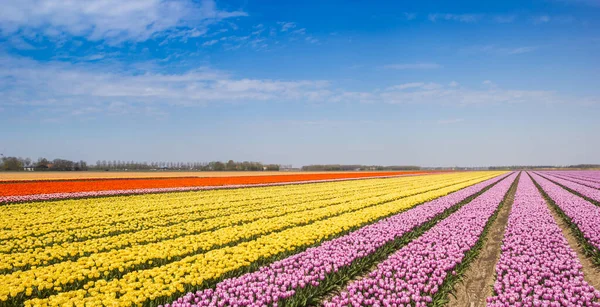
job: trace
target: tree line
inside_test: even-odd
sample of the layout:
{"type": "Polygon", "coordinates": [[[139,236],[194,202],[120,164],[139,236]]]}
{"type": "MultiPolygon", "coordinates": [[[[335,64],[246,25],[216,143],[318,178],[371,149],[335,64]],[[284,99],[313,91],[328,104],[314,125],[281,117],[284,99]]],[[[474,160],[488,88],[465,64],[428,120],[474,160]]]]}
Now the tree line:
{"type": "Polygon", "coordinates": [[[29,158],[11,157],[2,157],[0,160],[0,170],[5,171],[22,171],[26,170],[47,171],[85,171],[89,169],[86,161],[73,161],[57,158],[59,159],[49,160],[45,158],[39,158],[36,162],[29,158]]]}
{"type": "Polygon", "coordinates": [[[230,160],[226,162],[217,161],[207,162],[143,162],[112,160],[112,161],[102,160],[96,162],[96,165],[92,168],[100,170],[183,170],[206,171],[279,171],[280,167],[278,164],[265,164],[258,162],[245,161],[241,162],[230,160]]]}
{"type": "Polygon", "coordinates": [[[85,171],[89,170],[106,171],[143,171],[164,170],[181,171],[185,170],[202,171],[279,171],[280,166],[276,164],[265,164],[258,162],[252,162],[248,161],[238,162],[231,160],[224,162],[219,161],[205,162],[146,162],[111,160],[98,160],[95,165],[89,165],[84,161],[72,161],[64,159],[55,159],[51,160],[44,158],[39,158],[36,162],[29,158],[13,157],[2,157],[0,160],[0,171],[85,171]]]}

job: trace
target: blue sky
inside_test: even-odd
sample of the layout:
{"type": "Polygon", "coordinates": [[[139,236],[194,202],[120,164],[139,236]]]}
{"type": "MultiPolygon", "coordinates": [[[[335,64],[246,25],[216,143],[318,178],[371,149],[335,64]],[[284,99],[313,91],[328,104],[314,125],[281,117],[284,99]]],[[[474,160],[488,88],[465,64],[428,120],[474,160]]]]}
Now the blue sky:
{"type": "Polygon", "coordinates": [[[246,160],[299,165],[316,163],[409,164],[421,166],[600,163],[600,0],[468,1],[307,1],[111,0],[69,1],[5,0],[0,17],[0,153],[17,156],[99,160],[174,161],[246,160]]]}

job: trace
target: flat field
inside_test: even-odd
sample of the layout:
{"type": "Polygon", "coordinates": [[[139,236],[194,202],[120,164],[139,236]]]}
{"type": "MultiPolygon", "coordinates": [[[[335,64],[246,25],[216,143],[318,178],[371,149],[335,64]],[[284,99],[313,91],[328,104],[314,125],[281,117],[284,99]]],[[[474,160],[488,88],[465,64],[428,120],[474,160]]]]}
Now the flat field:
{"type": "Polygon", "coordinates": [[[599,172],[461,172],[353,180],[279,185],[226,189],[128,195],[113,195],[2,204],[0,209],[0,306],[316,306],[426,306],[430,305],[471,306],[546,306],[598,306],[600,301],[598,265],[600,261],[600,178],[599,172]],[[452,300],[448,299],[451,292],[459,294],[452,300]],[[478,277],[477,272],[490,272],[478,277]]]}
{"type": "MultiPolygon", "coordinates": [[[[314,172],[292,171],[248,171],[218,172],[208,171],[204,172],[190,171],[166,171],[126,172],[108,171],[110,172],[92,171],[70,172],[37,172],[0,172],[0,181],[28,181],[51,180],[70,180],[93,179],[116,179],[139,178],[170,178],[193,177],[201,178],[204,177],[228,177],[251,176],[268,176],[289,175],[345,173],[349,174],[356,173],[363,173],[354,171],[348,172],[314,172]]],[[[406,171],[406,173],[416,173],[413,171],[406,171]]],[[[417,173],[427,173],[427,171],[420,171],[417,173]]],[[[386,174],[385,170],[379,173],[386,174]]]]}

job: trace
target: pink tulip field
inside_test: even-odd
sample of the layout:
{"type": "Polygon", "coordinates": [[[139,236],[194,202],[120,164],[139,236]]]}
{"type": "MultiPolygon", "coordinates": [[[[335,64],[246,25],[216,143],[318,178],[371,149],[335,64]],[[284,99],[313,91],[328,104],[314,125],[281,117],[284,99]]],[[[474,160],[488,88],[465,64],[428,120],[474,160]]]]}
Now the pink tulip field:
{"type": "Polygon", "coordinates": [[[501,257],[496,266],[497,279],[493,290],[498,294],[488,299],[488,306],[498,307],[503,306],[598,306],[597,298],[600,297],[600,292],[596,290],[585,281],[576,253],[570,248],[567,241],[552,216],[541,194],[528,176],[521,176],[504,238],[501,257]]]}

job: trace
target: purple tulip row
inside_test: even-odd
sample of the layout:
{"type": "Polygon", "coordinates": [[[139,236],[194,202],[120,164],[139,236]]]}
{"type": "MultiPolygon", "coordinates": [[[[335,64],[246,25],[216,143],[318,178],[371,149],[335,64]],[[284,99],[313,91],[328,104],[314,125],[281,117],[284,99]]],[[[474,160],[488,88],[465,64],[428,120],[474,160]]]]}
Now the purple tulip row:
{"type": "Polygon", "coordinates": [[[570,181],[551,175],[546,174],[542,172],[538,174],[540,174],[544,177],[553,181],[574,191],[593,200],[600,202],[600,190],[596,189],[577,183],[570,181]]]}
{"type": "Polygon", "coordinates": [[[495,296],[488,298],[488,307],[531,306],[600,306],[600,292],[596,290],[584,280],[581,265],[575,252],[569,247],[568,243],[554,219],[545,201],[529,176],[522,174],[520,178],[518,187],[504,236],[500,259],[496,265],[496,281],[494,285],[495,296]]]}
{"type": "Polygon", "coordinates": [[[555,174],[563,174],[570,177],[574,177],[580,179],[591,181],[598,183],[600,183],[600,171],[548,171],[548,173],[555,174]]]}
{"type": "Polygon", "coordinates": [[[173,192],[183,192],[209,190],[245,188],[252,187],[262,187],[288,185],[345,181],[354,180],[377,179],[399,177],[397,176],[377,176],[379,177],[357,178],[329,179],[325,180],[317,180],[290,182],[284,182],[260,184],[233,185],[219,186],[201,186],[191,187],[169,188],[159,188],[139,189],[119,190],[97,191],[85,192],[63,193],[41,194],[18,196],[6,196],[0,197],[0,204],[11,203],[17,203],[37,201],[44,201],[68,199],[101,197],[146,194],[164,193],[173,192]]]}
{"type": "Polygon", "coordinates": [[[570,176],[569,176],[556,172],[552,173],[545,173],[545,174],[551,175],[558,178],[570,181],[584,185],[590,187],[598,189],[600,189],[600,182],[596,182],[585,179],[581,179],[580,177],[570,176]]]}
{"type": "Polygon", "coordinates": [[[547,173],[553,175],[560,175],[578,179],[592,182],[596,183],[600,183],[600,171],[545,171],[542,173],[547,173]]]}
{"type": "Polygon", "coordinates": [[[569,192],[548,180],[536,174],[531,174],[534,179],[561,210],[567,215],[583,234],[585,239],[592,245],[600,250],[600,206],[597,206],[580,197],[569,192]]]}
{"type": "Polygon", "coordinates": [[[433,302],[436,293],[440,292],[443,283],[457,274],[455,270],[467,254],[479,240],[490,218],[496,210],[515,180],[515,173],[476,198],[426,232],[421,236],[390,256],[365,278],[352,282],[339,294],[325,302],[324,306],[426,306],[433,302]]]}
{"type": "MultiPolygon", "coordinates": [[[[168,306],[262,306],[271,304],[276,305],[278,301],[290,298],[299,290],[308,286],[318,286],[329,274],[351,265],[355,261],[371,254],[384,245],[410,232],[416,227],[424,224],[451,207],[508,176],[511,177],[499,184],[501,190],[508,185],[515,179],[516,174],[493,178],[421,205],[399,214],[362,228],[342,237],[325,242],[319,246],[289,257],[259,269],[258,271],[222,281],[213,289],[208,289],[185,295],[168,306]]],[[[498,185],[491,189],[498,190],[498,185]]]]}

